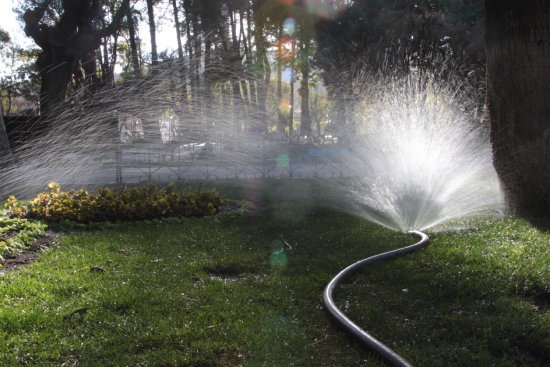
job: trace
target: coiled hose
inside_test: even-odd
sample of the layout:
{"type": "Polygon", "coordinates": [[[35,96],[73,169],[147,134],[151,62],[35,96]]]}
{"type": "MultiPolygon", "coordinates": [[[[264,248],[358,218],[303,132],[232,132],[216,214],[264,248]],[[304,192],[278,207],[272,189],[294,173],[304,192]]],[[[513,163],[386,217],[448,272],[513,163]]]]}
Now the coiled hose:
{"type": "Polygon", "coordinates": [[[394,250],[378,254],[359,261],[349,266],[336,275],[328,284],[325,289],[323,295],[323,300],[326,308],[335,319],[339,323],[358,339],[365,344],[381,354],[384,357],[395,365],[402,367],[411,367],[413,366],[398,354],[363,330],[349,319],[335,304],[333,298],[333,292],[337,285],[346,277],[359,268],[367,264],[399,255],[411,252],[428,244],[429,238],[426,234],[419,231],[411,231],[408,233],[420,236],[420,241],[412,245],[394,250]]]}

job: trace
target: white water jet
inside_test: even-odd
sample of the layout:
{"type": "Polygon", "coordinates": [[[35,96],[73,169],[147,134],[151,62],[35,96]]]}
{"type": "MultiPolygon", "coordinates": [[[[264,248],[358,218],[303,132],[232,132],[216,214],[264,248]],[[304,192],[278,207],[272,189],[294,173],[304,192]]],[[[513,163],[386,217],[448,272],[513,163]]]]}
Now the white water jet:
{"type": "Polygon", "coordinates": [[[257,125],[267,124],[267,116],[256,116],[241,105],[233,103],[228,95],[197,90],[193,100],[184,100],[181,96],[190,90],[189,82],[181,78],[177,70],[159,70],[152,76],[102,92],[93,99],[77,99],[51,117],[49,132],[24,144],[15,152],[16,163],[0,170],[0,196],[13,194],[26,199],[44,188],[50,180],[78,188],[90,184],[129,183],[149,180],[164,181],[195,179],[270,177],[343,177],[339,180],[321,179],[327,197],[343,197],[338,206],[349,208],[362,217],[396,230],[424,230],[450,220],[498,212],[501,204],[498,180],[493,166],[487,123],[473,101],[471,89],[458,82],[439,82],[427,73],[414,72],[404,77],[371,77],[359,80],[349,87],[350,98],[356,101],[354,111],[347,111],[355,120],[352,124],[343,126],[336,121],[333,131],[342,138],[338,144],[306,144],[273,139],[281,134],[265,134],[257,125]],[[149,139],[145,125],[158,126],[168,119],[174,128],[172,138],[167,141],[149,139]],[[141,125],[132,132],[143,135],[137,142],[121,143],[127,119],[141,125]]]}
{"type": "Polygon", "coordinates": [[[365,97],[357,110],[360,117],[364,120],[356,141],[356,148],[359,153],[355,159],[364,162],[364,173],[347,183],[355,211],[361,216],[384,226],[402,231],[425,230],[447,221],[476,216],[499,213],[501,206],[501,196],[497,176],[493,166],[487,121],[477,111],[469,90],[461,83],[439,82],[428,74],[414,72],[401,78],[384,78],[375,81],[370,80],[365,97]]]}

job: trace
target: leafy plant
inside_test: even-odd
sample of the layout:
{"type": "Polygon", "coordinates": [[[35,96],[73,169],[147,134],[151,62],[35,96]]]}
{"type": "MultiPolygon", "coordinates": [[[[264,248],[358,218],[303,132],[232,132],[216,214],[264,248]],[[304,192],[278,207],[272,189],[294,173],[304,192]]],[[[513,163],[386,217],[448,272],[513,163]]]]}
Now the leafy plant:
{"type": "Polygon", "coordinates": [[[83,223],[107,221],[152,219],[164,217],[200,217],[215,214],[221,206],[225,204],[225,200],[216,190],[200,191],[195,191],[188,189],[182,192],[178,191],[175,184],[169,184],[164,190],[158,189],[156,185],[149,183],[143,186],[118,190],[107,188],[101,188],[95,193],[89,193],[85,190],[62,192],[58,183],[51,182],[45,191],[41,193],[26,206],[12,196],[7,201],[5,205],[11,218],[28,218],[45,220],[51,222],[71,221],[83,223]]]}
{"type": "Polygon", "coordinates": [[[3,255],[12,252],[26,248],[34,239],[44,235],[47,225],[41,222],[17,218],[9,219],[11,218],[0,218],[0,260],[3,260],[3,255]]]}

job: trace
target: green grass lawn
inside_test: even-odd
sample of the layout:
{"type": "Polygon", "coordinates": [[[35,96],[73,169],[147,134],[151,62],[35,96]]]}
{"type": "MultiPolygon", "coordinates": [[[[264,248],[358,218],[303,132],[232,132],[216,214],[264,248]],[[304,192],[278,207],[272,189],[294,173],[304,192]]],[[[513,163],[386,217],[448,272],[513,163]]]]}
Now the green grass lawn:
{"type": "MultiPolygon", "coordinates": [[[[263,209],[253,215],[223,215],[212,217],[118,224],[109,228],[89,230],[64,236],[32,265],[0,276],[0,366],[152,366],[384,366],[381,359],[338,329],[324,311],[320,297],[327,282],[344,267],[367,256],[416,242],[416,238],[374,225],[354,216],[319,205],[320,198],[299,182],[242,186],[230,184],[220,190],[262,204],[263,209]]],[[[550,355],[550,232],[518,218],[474,220],[470,229],[430,233],[432,243],[424,249],[397,259],[370,265],[347,280],[335,293],[336,302],[354,321],[417,366],[549,366],[550,355]]]]}

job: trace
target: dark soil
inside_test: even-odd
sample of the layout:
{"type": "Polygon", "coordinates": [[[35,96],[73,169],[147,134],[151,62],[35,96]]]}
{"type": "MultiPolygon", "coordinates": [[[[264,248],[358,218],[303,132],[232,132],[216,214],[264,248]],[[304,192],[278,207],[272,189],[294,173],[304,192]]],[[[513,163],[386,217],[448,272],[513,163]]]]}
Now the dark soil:
{"type": "Polygon", "coordinates": [[[21,269],[19,268],[37,260],[39,253],[50,247],[61,234],[62,233],[51,231],[46,231],[45,235],[38,238],[24,250],[16,253],[4,255],[4,260],[0,261],[1,266],[0,269],[0,275],[11,271],[21,269]]]}

